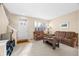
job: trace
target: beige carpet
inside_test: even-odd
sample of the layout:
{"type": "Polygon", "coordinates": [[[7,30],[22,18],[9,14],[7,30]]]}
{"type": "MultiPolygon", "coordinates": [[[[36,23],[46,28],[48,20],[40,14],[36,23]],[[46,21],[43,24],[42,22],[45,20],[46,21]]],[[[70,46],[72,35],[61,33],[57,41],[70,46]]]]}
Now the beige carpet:
{"type": "Polygon", "coordinates": [[[23,45],[17,45],[14,49],[12,53],[12,56],[77,56],[78,54],[78,49],[77,48],[73,48],[63,44],[60,44],[60,48],[56,48],[56,50],[53,50],[51,46],[48,45],[43,43],[42,40],[40,41],[33,41],[30,43],[23,45]]]}

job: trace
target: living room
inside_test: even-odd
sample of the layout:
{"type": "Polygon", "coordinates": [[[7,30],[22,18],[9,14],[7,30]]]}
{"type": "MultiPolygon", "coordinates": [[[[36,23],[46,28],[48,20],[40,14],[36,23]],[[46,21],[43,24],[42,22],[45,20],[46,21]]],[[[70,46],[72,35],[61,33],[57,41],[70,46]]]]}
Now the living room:
{"type": "MultiPolygon", "coordinates": [[[[44,3],[46,4],[41,3],[33,4],[32,3],[26,4],[28,3],[24,4],[20,3],[21,4],[16,3],[8,4],[10,3],[5,3],[0,5],[0,12],[2,12],[2,14],[0,14],[1,18],[2,16],[0,26],[2,29],[0,30],[0,34],[4,34],[7,32],[10,32],[10,36],[9,38],[14,40],[11,41],[16,43],[12,43],[15,47],[10,49],[12,49],[12,52],[9,53],[10,50],[8,50],[7,55],[16,56],[77,56],[78,54],[78,45],[79,35],[79,31],[78,31],[79,29],[78,24],[79,26],[79,22],[78,18],[79,20],[78,14],[79,16],[78,4],[74,3],[70,4],[68,3],[66,4],[62,3],[64,4],[58,3],[55,4],[51,3],[50,4],[44,3]],[[50,43],[52,44],[49,44],[50,43]]],[[[1,43],[0,48],[1,48],[0,51],[4,51],[6,50],[2,50],[3,47],[3,49],[6,48],[1,46],[3,46],[1,43]]],[[[6,51],[5,53],[1,52],[0,56],[1,55],[5,55],[4,54],[6,55],[6,51]]],[[[2,37],[5,38],[3,37],[5,36],[1,35],[1,39],[2,37]]],[[[3,43],[3,41],[0,42],[3,43]]],[[[6,40],[5,44],[7,42],[6,40]]]]}

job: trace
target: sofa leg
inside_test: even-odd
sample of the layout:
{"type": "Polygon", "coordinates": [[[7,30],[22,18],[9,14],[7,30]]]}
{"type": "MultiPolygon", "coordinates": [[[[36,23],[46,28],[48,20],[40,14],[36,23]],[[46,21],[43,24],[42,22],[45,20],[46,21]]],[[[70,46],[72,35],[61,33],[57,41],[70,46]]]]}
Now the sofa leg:
{"type": "Polygon", "coordinates": [[[55,51],[56,48],[56,44],[54,43],[53,42],[52,46],[55,51]]]}
{"type": "Polygon", "coordinates": [[[54,51],[56,48],[57,47],[53,47],[54,51]]]}
{"type": "Polygon", "coordinates": [[[45,43],[44,39],[43,42],[44,43],[45,43]]]}
{"type": "Polygon", "coordinates": [[[59,49],[59,43],[55,45],[58,47],[59,49]]]}

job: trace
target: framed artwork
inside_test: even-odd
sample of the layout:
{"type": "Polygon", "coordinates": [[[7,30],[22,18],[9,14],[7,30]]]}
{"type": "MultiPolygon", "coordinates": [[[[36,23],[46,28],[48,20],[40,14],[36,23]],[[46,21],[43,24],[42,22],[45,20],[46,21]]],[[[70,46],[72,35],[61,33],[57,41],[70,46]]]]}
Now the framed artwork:
{"type": "Polygon", "coordinates": [[[61,28],[69,28],[69,22],[68,21],[64,21],[63,23],[62,21],[61,28]]]}

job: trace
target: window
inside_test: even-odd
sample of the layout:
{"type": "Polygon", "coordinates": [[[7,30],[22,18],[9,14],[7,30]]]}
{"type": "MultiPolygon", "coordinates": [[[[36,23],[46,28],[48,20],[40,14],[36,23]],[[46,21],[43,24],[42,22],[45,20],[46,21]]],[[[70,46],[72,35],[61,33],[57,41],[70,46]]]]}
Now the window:
{"type": "Polygon", "coordinates": [[[46,28],[46,24],[44,23],[39,22],[35,21],[34,26],[35,24],[35,30],[38,31],[44,31],[46,28]]]}

